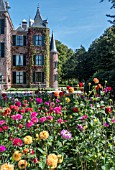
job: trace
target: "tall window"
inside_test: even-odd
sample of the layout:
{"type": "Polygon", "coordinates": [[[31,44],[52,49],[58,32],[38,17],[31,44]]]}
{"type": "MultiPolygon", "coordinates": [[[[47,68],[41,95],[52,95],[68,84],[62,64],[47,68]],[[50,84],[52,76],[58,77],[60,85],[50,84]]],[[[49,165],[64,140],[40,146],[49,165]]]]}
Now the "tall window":
{"type": "Polygon", "coordinates": [[[4,43],[0,43],[0,57],[3,58],[4,56],[4,43]]]}
{"type": "Polygon", "coordinates": [[[54,76],[54,81],[58,81],[58,75],[56,73],[54,76]]]}
{"type": "Polygon", "coordinates": [[[0,19],[0,34],[4,34],[4,32],[5,20],[4,19],[0,19]]]}
{"type": "Polygon", "coordinates": [[[44,56],[38,55],[36,55],[35,58],[35,65],[41,65],[39,66],[44,65],[44,56]]]}
{"type": "Polygon", "coordinates": [[[23,55],[16,55],[16,66],[23,66],[23,55]]]}
{"type": "Polygon", "coordinates": [[[22,35],[20,36],[16,36],[16,45],[19,46],[23,46],[23,36],[22,35]]]}
{"type": "Polygon", "coordinates": [[[26,66],[26,56],[24,55],[13,55],[13,61],[12,59],[13,63],[13,66],[26,66]]]}
{"type": "Polygon", "coordinates": [[[2,82],[2,73],[0,73],[0,82],[2,82]]]}
{"type": "Polygon", "coordinates": [[[13,35],[13,46],[26,46],[26,36],[22,35],[13,35]]]}
{"type": "Polygon", "coordinates": [[[23,84],[23,72],[16,72],[16,84],[23,84]]]}
{"type": "Polygon", "coordinates": [[[54,68],[57,68],[58,64],[58,62],[56,60],[54,63],[54,68]]]}
{"type": "Polygon", "coordinates": [[[26,84],[26,72],[18,71],[16,72],[12,72],[12,83],[15,84],[26,84]]]}
{"type": "Polygon", "coordinates": [[[44,80],[44,72],[35,72],[35,82],[42,82],[43,84],[44,80]]]}
{"type": "Polygon", "coordinates": [[[44,42],[44,37],[40,35],[34,35],[33,38],[34,42],[32,43],[36,46],[43,46],[44,42]]]}

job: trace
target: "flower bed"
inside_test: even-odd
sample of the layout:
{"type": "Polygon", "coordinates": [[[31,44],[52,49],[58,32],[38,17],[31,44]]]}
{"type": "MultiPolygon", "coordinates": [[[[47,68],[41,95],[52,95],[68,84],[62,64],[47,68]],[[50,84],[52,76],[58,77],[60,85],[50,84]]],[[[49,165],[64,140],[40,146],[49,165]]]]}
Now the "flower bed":
{"type": "Polygon", "coordinates": [[[16,170],[20,169],[31,170],[40,170],[55,169],[68,170],[73,169],[77,170],[106,169],[113,170],[115,166],[114,161],[114,153],[113,155],[115,141],[114,134],[115,127],[114,125],[115,121],[114,114],[115,112],[113,102],[109,94],[110,94],[109,90],[98,90],[96,84],[88,94],[84,93],[73,95],[73,88],[67,86],[69,93],[59,92],[61,93],[56,92],[52,95],[45,92],[43,93],[37,93],[36,96],[18,99],[14,98],[7,98],[6,94],[2,95],[4,102],[0,109],[0,170],[16,170]]]}

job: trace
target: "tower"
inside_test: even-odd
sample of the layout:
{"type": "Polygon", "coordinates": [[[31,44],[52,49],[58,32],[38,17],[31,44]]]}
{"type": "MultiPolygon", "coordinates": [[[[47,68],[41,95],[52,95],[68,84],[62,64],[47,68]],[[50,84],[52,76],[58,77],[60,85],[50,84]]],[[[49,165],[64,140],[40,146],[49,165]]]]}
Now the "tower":
{"type": "Polygon", "coordinates": [[[56,47],[54,36],[53,32],[52,34],[50,46],[50,87],[51,87],[57,90],[58,88],[58,67],[57,69],[58,63],[58,53],[56,47]]]}
{"type": "Polygon", "coordinates": [[[39,6],[38,6],[36,14],[34,20],[30,20],[30,22],[28,30],[28,54],[30,62],[30,69],[29,73],[30,77],[30,87],[32,83],[34,87],[35,86],[40,83],[42,87],[49,87],[49,53],[50,49],[49,48],[50,44],[49,35],[48,21],[47,20],[43,20],[40,14],[40,10],[39,6]]]}
{"type": "Polygon", "coordinates": [[[10,8],[8,2],[5,0],[0,0],[0,83],[3,83],[4,84],[4,88],[6,88],[10,87],[11,83],[11,33],[13,29],[13,25],[9,15],[8,10],[10,8]]]}

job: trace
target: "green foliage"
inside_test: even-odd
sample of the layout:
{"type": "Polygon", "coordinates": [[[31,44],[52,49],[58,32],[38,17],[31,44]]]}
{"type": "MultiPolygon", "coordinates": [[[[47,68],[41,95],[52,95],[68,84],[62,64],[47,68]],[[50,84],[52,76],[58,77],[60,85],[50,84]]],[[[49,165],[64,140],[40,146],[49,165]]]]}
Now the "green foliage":
{"type": "Polygon", "coordinates": [[[63,44],[59,41],[56,41],[57,50],[59,54],[57,55],[59,55],[58,66],[58,72],[59,76],[58,79],[60,84],[63,78],[64,72],[64,65],[66,62],[67,61],[68,61],[73,54],[73,50],[68,48],[67,46],[63,44]]]}
{"type": "Polygon", "coordinates": [[[106,79],[107,83],[108,81],[107,85],[112,87],[113,91],[115,92],[115,48],[115,27],[113,25],[104,32],[104,34],[94,41],[93,41],[88,50],[87,52],[83,46],[81,46],[78,50],[77,48],[75,52],[63,65],[63,73],[62,78],[65,79],[70,79],[75,78],[79,80],[80,81],[86,82],[86,81],[90,82],[95,77],[99,78],[102,85],[104,85],[106,79]]]}
{"type": "Polygon", "coordinates": [[[113,153],[115,149],[115,138],[114,134],[115,128],[115,118],[114,111],[115,113],[114,103],[110,96],[109,91],[108,93],[101,91],[99,98],[98,95],[98,91],[95,89],[96,85],[95,85],[89,90],[92,95],[90,99],[89,94],[84,93],[80,94],[70,93],[64,94],[63,96],[55,98],[47,93],[38,93],[25,101],[25,96],[20,99],[9,97],[5,100],[5,95],[2,94],[0,102],[3,101],[5,102],[0,104],[0,169],[3,170],[3,164],[5,163],[13,165],[15,170],[19,170],[19,160],[16,159],[27,160],[27,166],[23,169],[32,170],[45,170],[54,169],[54,164],[56,170],[114,170],[115,164],[115,156],[113,153]],[[13,156],[16,150],[22,154],[20,156],[16,154],[18,156],[13,156]],[[61,163],[60,160],[60,154],[61,156],[61,163]],[[26,148],[27,152],[24,152],[26,148]]]}

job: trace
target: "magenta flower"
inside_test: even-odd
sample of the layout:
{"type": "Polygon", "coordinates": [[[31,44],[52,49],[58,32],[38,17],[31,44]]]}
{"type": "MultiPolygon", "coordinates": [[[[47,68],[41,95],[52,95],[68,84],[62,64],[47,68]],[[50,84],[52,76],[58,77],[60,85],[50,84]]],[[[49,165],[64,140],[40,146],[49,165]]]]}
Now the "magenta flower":
{"type": "Polygon", "coordinates": [[[53,107],[55,105],[54,101],[53,103],[52,101],[50,105],[53,107]]]}
{"type": "Polygon", "coordinates": [[[50,102],[44,102],[45,105],[49,106],[50,104],[50,102]]]}
{"type": "Polygon", "coordinates": [[[22,115],[20,114],[16,114],[16,120],[21,120],[22,119],[22,115]]]}
{"type": "Polygon", "coordinates": [[[53,117],[51,116],[47,116],[46,119],[51,121],[52,119],[53,121],[53,117]]]}
{"type": "Polygon", "coordinates": [[[41,117],[40,120],[41,123],[45,122],[47,120],[46,117],[41,117]]]}
{"type": "Polygon", "coordinates": [[[4,130],[8,130],[9,128],[9,126],[5,125],[6,126],[2,126],[3,131],[4,130]]]}
{"type": "Polygon", "coordinates": [[[60,119],[57,120],[57,122],[61,124],[65,122],[62,121],[64,120],[60,118],[60,119]]]}
{"type": "Polygon", "coordinates": [[[59,114],[61,111],[61,107],[56,107],[52,110],[57,114],[59,114]]]}
{"type": "Polygon", "coordinates": [[[58,99],[56,99],[56,102],[59,103],[61,101],[58,99]]]}
{"type": "Polygon", "coordinates": [[[108,123],[104,123],[103,126],[105,127],[109,127],[109,124],[108,123]]]}
{"type": "Polygon", "coordinates": [[[72,138],[72,134],[68,131],[63,129],[60,134],[61,134],[61,136],[65,139],[71,139],[72,138]]]}
{"type": "Polygon", "coordinates": [[[12,115],[11,118],[12,120],[16,120],[16,115],[12,115]]]}
{"type": "Polygon", "coordinates": [[[35,124],[31,121],[30,121],[26,123],[26,127],[29,128],[33,126],[35,124]]]}
{"type": "Polygon", "coordinates": [[[86,115],[84,115],[79,119],[83,120],[88,118],[88,116],[86,115]]]}
{"type": "Polygon", "coordinates": [[[22,140],[19,138],[15,138],[13,141],[13,145],[16,146],[22,146],[23,144],[22,140]]]}
{"type": "Polygon", "coordinates": [[[21,106],[21,102],[20,101],[16,101],[18,102],[15,102],[15,105],[19,107],[21,106]]]}
{"type": "Polygon", "coordinates": [[[0,133],[4,131],[3,130],[0,126],[0,133]]]}
{"type": "Polygon", "coordinates": [[[6,151],[6,147],[4,145],[0,145],[0,152],[5,152],[6,151]]]}
{"type": "Polygon", "coordinates": [[[78,124],[77,126],[79,130],[83,130],[83,129],[82,125],[78,124]]]}
{"type": "Polygon", "coordinates": [[[38,118],[36,117],[32,117],[31,120],[33,123],[37,123],[38,122],[38,118]]]}
{"type": "Polygon", "coordinates": [[[40,98],[36,98],[36,102],[39,104],[43,103],[42,102],[42,99],[40,98]]]}
{"type": "Polygon", "coordinates": [[[5,120],[0,120],[0,125],[2,125],[6,123],[5,120]]]}
{"type": "Polygon", "coordinates": [[[115,123],[115,119],[110,120],[113,122],[111,123],[115,123]]]}
{"type": "Polygon", "coordinates": [[[31,118],[35,117],[39,114],[36,112],[32,112],[30,115],[31,118]]]}

